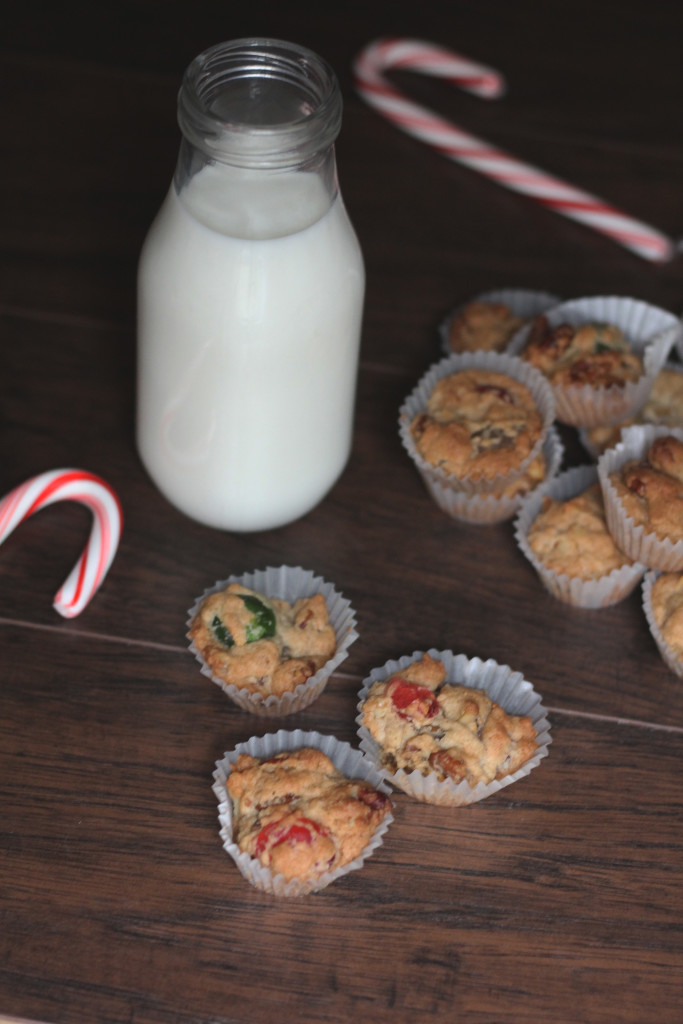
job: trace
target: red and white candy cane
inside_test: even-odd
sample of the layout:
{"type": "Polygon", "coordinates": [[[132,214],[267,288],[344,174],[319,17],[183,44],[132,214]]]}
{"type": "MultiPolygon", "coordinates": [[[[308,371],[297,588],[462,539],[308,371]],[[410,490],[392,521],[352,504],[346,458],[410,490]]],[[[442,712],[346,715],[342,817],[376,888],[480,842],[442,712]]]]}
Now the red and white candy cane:
{"type": "Polygon", "coordinates": [[[0,545],[21,522],[40,509],[59,501],[69,500],[78,502],[88,507],[93,514],[93,523],[86,547],[54,599],[54,607],[63,617],[72,618],[81,613],[102,583],[116,554],[122,527],[122,509],[117,495],[105,481],[89,472],[77,469],[58,469],[34,476],[7,494],[0,502],[0,545]]]}
{"type": "Polygon", "coordinates": [[[643,258],[659,262],[671,260],[677,251],[674,243],[654,228],[634,219],[600,199],[513,157],[408,99],[388,82],[382,72],[390,69],[415,71],[447,80],[483,98],[496,98],[505,92],[505,81],[496,71],[431,43],[409,39],[384,38],[373,42],[357,56],[354,66],[357,90],[365,101],[407,133],[425,142],[448,158],[471,168],[512,190],[525,194],[558,213],[578,221],[611,238],[643,258]]]}

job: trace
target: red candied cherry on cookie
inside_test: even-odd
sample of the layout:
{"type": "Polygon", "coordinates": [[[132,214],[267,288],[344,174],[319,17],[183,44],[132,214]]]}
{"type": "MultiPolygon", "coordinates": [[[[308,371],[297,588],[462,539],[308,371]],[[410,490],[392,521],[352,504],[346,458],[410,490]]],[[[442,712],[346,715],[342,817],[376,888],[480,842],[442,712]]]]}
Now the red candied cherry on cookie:
{"type": "Polygon", "coordinates": [[[267,849],[271,850],[275,847],[285,843],[291,846],[295,846],[300,843],[311,845],[317,835],[328,837],[328,832],[320,824],[308,818],[302,816],[294,822],[289,824],[284,824],[280,821],[275,821],[265,826],[260,832],[256,840],[255,853],[257,857],[261,856],[267,849]]]}
{"type": "Polygon", "coordinates": [[[399,676],[395,676],[390,680],[387,692],[399,716],[405,718],[431,718],[438,714],[440,707],[438,700],[433,692],[427,687],[403,679],[399,676]]]}

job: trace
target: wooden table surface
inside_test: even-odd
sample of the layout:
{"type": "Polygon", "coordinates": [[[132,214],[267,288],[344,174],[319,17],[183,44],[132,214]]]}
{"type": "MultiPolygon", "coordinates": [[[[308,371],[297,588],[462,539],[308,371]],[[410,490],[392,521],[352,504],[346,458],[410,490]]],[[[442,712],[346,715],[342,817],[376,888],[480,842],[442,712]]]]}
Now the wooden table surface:
{"type": "MultiPolygon", "coordinates": [[[[266,1024],[277,1021],[462,1021],[468,1024],[676,1024],[683,995],[683,848],[681,802],[683,685],[661,660],[642,611],[640,592],[601,612],[572,609],[548,595],[516,546],[511,523],[478,528],[452,522],[432,502],[397,438],[397,408],[440,351],[436,328],[447,309],[483,290],[508,286],[545,289],[567,298],[593,294],[633,295],[680,314],[683,303],[683,256],[660,266],[443,158],[378,117],[353,91],[352,61],[365,44],[385,35],[432,40],[503,71],[510,87],[505,98],[489,103],[422,76],[397,76],[394,83],[470,131],[610,201],[675,238],[683,232],[683,144],[680,115],[682,17],[674,4],[559,2],[413,4],[266,2],[244,8],[202,0],[25,2],[3,24],[0,107],[3,130],[0,236],[0,480],[3,492],[47,469],[73,465],[100,474],[116,488],[126,513],[123,539],[105,585],[78,619],[62,620],[51,607],[54,594],[86,542],[88,510],[65,501],[24,521],[0,551],[0,1014],[55,1024],[266,1024]],[[354,449],[344,476],[314,512],[284,529],[231,536],[193,523],[161,498],[141,467],[134,445],[135,277],[139,248],[172,176],[179,139],[174,105],[182,71],[194,55],[215,42],[257,33],[301,42],[328,58],[340,77],[346,111],[337,150],[341,188],[365,254],[368,276],[354,449]],[[549,708],[553,739],[549,756],[529,777],[468,809],[441,809],[395,795],[395,824],[367,865],[316,895],[292,901],[262,895],[245,882],[221,846],[211,777],[215,761],[237,743],[279,727],[313,729],[355,743],[355,699],[363,677],[388,659],[432,647],[493,659],[524,672],[549,708]],[[303,565],[335,583],[357,608],[359,639],[319,700],[303,713],[270,723],[241,712],[200,671],[184,640],[186,611],[203,588],[230,574],[279,564],[303,565]]],[[[572,430],[564,430],[567,466],[588,460],[572,430]]]]}

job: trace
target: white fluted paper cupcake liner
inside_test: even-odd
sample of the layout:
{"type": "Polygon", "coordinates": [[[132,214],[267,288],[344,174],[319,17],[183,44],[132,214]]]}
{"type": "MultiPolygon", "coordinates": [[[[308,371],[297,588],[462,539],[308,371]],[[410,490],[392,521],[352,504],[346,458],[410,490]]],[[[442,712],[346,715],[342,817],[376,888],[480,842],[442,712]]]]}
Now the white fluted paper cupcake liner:
{"type": "Polygon", "coordinates": [[[667,538],[661,538],[652,532],[646,532],[644,526],[636,524],[626,513],[615,488],[609,478],[612,473],[618,473],[627,462],[644,458],[656,437],[672,435],[683,442],[683,429],[664,426],[643,425],[625,428],[622,432],[622,439],[616,446],[605,451],[598,460],[598,472],[603,494],[608,527],[619,548],[635,561],[640,562],[647,567],[664,571],[678,571],[683,569],[683,540],[673,542],[667,538]]]}
{"type": "Polygon", "coordinates": [[[679,678],[683,678],[683,660],[665,640],[654,614],[652,603],[652,589],[660,573],[656,570],[648,570],[645,575],[642,586],[642,605],[650,631],[662,658],[667,665],[679,678]]]}
{"type": "Polygon", "coordinates": [[[555,406],[551,388],[541,373],[520,359],[503,353],[487,352],[453,354],[430,367],[404,402],[399,410],[399,433],[404,447],[415,464],[426,485],[437,483],[442,487],[472,495],[488,494],[503,488],[521,476],[540,452],[555,417],[555,406]],[[507,474],[500,474],[489,480],[473,480],[466,477],[459,477],[431,464],[420,455],[409,428],[415,416],[426,411],[428,400],[438,381],[451,374],[470,369],[479,369],[505,374],[526,386],[531,394],[542,418],[542,430],[537,442],[527,456],[516,469],[507,474]]]}
{"type": "Polygon", "coordinates": [[[543,313],[561,302],[560,296],[547,292],[527,289],[505,288],[481,293],[475,296],[467,302],[461,304],[450,312],[439,325],[439,333],[443,355],[450,355],[453,351],[450,344],[450,326],[457,315],[471,302],[503,304],[516,316],[527,320],[543,313]]]}
{"type": "MultiPolygon", "coordinates": [[[[426,474],[423,478],[428,491],[437,505],[452,518],[475,525],[491,525],[511,519],[520,507],[524,495],[509,496],[483,495],[471,495],[444,485],[426,474]]],[[[539,483],[532,493],[545,494],[553,479],[558,473],[564,453],[564,447],[555,428],[551,427],[543,444],[543,452],[546,464],[546,474],[544,480],[539,483]]]]}
{"type": "MultiPolygon", "coordinates": [[[[632,351],[642,359],[644,372],[636,382],[628,382],[622,387],[602,387],[594,388],[589,385],[561,386],[551,385],[556,402],[556,413],[558,420],[569,425],[586,428],[618,422],[634,415],[646,402],[654,380],[683,331],[683,326],[675,315],[663,309],[630,297],[610,296],[593,296],[571,300],[554,307],[545,314],[551,328],[566,323],[576,326],[592,321],[608,323],[620,328],[629,342],[632,351]]],[[[513,338],[507,352],[521,356],[532,326],[526,324],[513,338]]]]}
{"type": "Polygon", "coordinates": [[[242,710],[266,717],[289,715],[307,707],[320,696],[333,672],[348,655],[349,646],[358,638],[355,613],[350,603],[334,586],[312,572],[299,567],[280,566],[238,575],[233,575],[209,588],[197,599],[188,613],[188,628],[206,597],[225,589],[230,583],[236,583],[275,599],[285,600],[292,603],[301,598],[322,594],[326,602],[330,622],[335,631],[337,646],[333,657],[304,683],[291,692],[278,697],[252,693],[227,682],[212,671],[190,637],[190,649],[199,663],[201,672],[218,685],[242,710]]]}
{"type": "Polygon", "coordinates": [[[490,659],[483,661],[477,657],[471,658],[451,652],[431,649],[427,652],[417,651],[396,660],[389,660],[381,667],[374,669],[363,682],[359,695],[356,721],[361,748],[367,755],[385,780],[419,801],[444,806],[462,806],[479,802],[526,776],[547,756],[551,739],[549,722],[541,698],[521,673],[490,659]],[[472,788],[466,781],[457,784],[451,780],[440,780],[435,773],[424,777],[419,771],[406,772],[403,768],[394,774],[382,766],[380,747],[362,721],[362,707],[374,682],[385,681],[426,654],[443,662],[446,669],[445,683],[465,686],[486,691],[490,699],[510,714],[530,717],[537,735],[537,748],[532,757],[516,772],[487,784],[481,782],[472,788]]]}
{"type": "Polygon", "coordinates": [[[297,879],[286,880],[282,875],[275,875],[257,859],[242,851],[233,840],[232,808],[226,787],[226,781],[239,754],[245,753],[260,759],[272,757],[279,753],[309,747],[318,749],[328,756],[336,768],[349,779],[361,779],[385,794],[390,794],[390,788],[370,760],[362,752],[331,736],[313,732],[279,730],[278,732],[252,738],[224,754],[223,758],[216,762],[212,788],[217,799],[220,834],[224,849],[233,859],[244,878],[258,889],[276,896],[297,897],[321,890],[343,875],[360,868],[363,864],[383,842],[383,838],[393,820],[393,815],[388,813],[359,857],[335,871],[328,872],[314,880],[304,881],[297,879]]]}
{"type": "MultiPolygon", "coordinates": [[[[666,416],[657,416],[649,411],[647,416],[643,416],[643,411],[637,414],[637,423],[621,423],[612,425],[613,438],[609,443],[596,445],[591,438],[589,429],[582,428],[578,430],[580,440],[587,453],[597,461],[599,457],[606,448],[615,446],[621,438],[621,431],[628,425],[643,425],[647,423],[655,425],[683,426],[683,408],[668,409],[666,416]]],[[[667,361],[656,376],[648,397],[649,401],[653,396],[659,375],[664,371],[670,371],[683,376],[683,365],[677,362],[667,361]]]]}
{"type": "Polygon", "coordinates": [[[538,559],[528,541],[529,529],[539,513],[545,496],[561,502],[566,501],[581,493],[598,481],[598,471],[595,465],[572,468],[559,475],[544,494],[526,496],[522,502],[515,522],[514,533],[519,547],[537,573],[542,583],[552,595],[568,604],[589,609],[598,609],[618,603],[631,593],[643,576],[646,567],[638,562],[615,570],[598,579],[585,580],[551,570],[538,559]]]}

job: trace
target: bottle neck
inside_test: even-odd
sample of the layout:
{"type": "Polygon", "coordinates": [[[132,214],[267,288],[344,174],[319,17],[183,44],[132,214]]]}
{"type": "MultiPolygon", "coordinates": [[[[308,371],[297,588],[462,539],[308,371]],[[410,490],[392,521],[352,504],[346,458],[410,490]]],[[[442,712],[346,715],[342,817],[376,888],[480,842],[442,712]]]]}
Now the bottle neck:
{"type": "Polygon", "coordinates": [[[327,64],[310,51],[290,43],[262,39],[247,39],[218,45],[195,59],[186,71],[178,97],[178,119],[183,136],[174,179],[175,190],[186,209],[196,219],[215,230],[240,238],[278,237],[305,229],[326,214],[338,192],[334,145],[340,126],[342,103],[337,79],[327,64]]]}
{"type": "MultiPolygon", "coordinates": [[[[186,143],[207,162],[215,162],[259,171],[304,169],[317,171],[338,135],[341,123],[342,101],[337,79],[329,65],[311,51],[297,45],[276,40],[253,38],[219,44],[199,55],[186,70],[178,97],[178,122],[186,143]]],[[[191,157],[188,170],[201,159],[191,157]]]]}
{"type": "Polygon", "coordinates": [[[194,220],[219,233],[235,238],[258,240],[278,238],[305,230],[326,215],[338,193],[334,151],[332,146],[314,163],[294,168],[262,169],[238,166],[212,161],[184,139],[182,143],[174,181],[174,188],[180,203],[194,220]]]}

